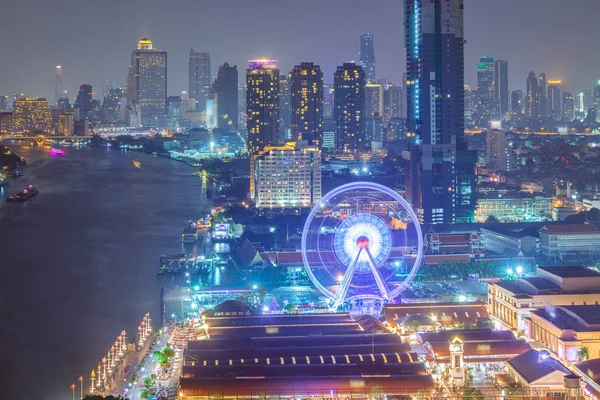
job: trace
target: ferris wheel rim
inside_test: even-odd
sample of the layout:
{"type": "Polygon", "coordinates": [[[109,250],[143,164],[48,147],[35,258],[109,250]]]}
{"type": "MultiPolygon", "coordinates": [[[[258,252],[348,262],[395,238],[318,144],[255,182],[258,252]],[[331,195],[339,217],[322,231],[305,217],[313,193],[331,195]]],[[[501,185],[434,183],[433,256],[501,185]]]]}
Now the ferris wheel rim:
{"type": "MultiPolygon", "coordinates": [[[[397,193],[388,187],[374,182],[358,181],[360,182],[353,182],[342,185],[326,193],[310,212],[305,222],[301,240],[301,250],[303,263],[306,271],[311,281],[323,295],[332,300],[336,299],[336,293],[329,290],[321,283],[312,270],[313,268],[308,260],[306,247],[309,229],[317,213],[333,198],[340,194],[351,190],[368,189],[385,193],[399,203],[408,214],[412,222],[417,235],[417,252],[414,263],[407,277],[395,288],[389,291],[389,295],[391,299],[395,298],[407,288],[414,278],[421,264],[423,257],[423,234],[416,214],[407,201],[397,193]]],[[[369,298],[377,296],[357,294],[359,295],[349,296],[347,300],[358,298],[369,298]]],[[[319,254],[319,261],[323,262],[319,254]]]]}

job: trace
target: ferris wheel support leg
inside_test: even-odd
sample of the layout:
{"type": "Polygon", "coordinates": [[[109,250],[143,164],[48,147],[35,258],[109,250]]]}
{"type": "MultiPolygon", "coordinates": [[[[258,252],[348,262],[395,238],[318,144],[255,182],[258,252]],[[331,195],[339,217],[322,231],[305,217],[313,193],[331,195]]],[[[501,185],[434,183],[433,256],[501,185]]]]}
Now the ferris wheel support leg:
{"type": "Polygon", "coordinates": [[[365,248],[366,252],[368,256],[369,260],[368,264],[375,279],[378,287],[383,298],[390,301],[388,289],[381,275],[375,266],[375,264],[371,254],[368,248],[365,248]]]}
{"type": "Polygon", "coordinates": [[[335,295],[334,310],[336,310],[341,304],[346,295],[356,268],[362,249],[360,249],[356,257],[350,266],[346,271],[340,284],[337,290],[335,295]]]}

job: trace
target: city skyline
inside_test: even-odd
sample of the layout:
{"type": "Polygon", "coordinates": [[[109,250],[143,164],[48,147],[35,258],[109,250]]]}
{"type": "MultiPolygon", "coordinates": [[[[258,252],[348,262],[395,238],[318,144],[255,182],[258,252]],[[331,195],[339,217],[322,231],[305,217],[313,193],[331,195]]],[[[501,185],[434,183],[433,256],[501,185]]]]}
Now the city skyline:
{"type": "MultiPolygon", "coordinates": [[[[268,9],[273,0],[262,0],[260,6],[239,4],[235,14],[218,4],[211,5],[211,12],[198,23],[188,23],[203,6],[186,0],[179,1],[181,8],[141,7],[140,1],[85,6],[91,18],[66,24],[69,17],[83,6],[67,1],[52,6],[53,20],[47,20],[50,5],[42,3],[34,9],[18,4],[11,4],[7,11],[13,16],[4,25],[8,31],[31,25],[31,35],[41,38],[29,44],[27,37],[18,37],[6,44],[6,55],[17,62],[4,63],[0,68],[0,75],[11,78],[0,82],[0,93],[22,93],[53,99],[56,65],[63,66],[63,85],[72,100],[81,84],[91,84],[98,99],[102,97],[102,83],[115,80],[120,85],[125,85],[129,54],[133,44],[146,35],[154,42],[156,47],[169,52],[169,95],[177,95],[187,88],[187,63],[190,46],[198,51],[211,53],[214,66],[227,62],[231,65],[245,65],[249,59],[264,58],[278,59],[282,73],[286,73],[302,61],[311,61],[322,66],[325,82],[332,82],[335,67],[346,61],[359,61],[360,34],[371,33],[375,37],[378,77],[400,84],[405,69],[401,2],[384,0],[378,9],[387,10],[378,18],[365,19],[353,6],[346,11],[336,8],[334,3],[320,5],[324,11],[314,18],[316,26],[305,35],[295,35],[311,7],[291,5],[291,14],[299,17],[291,21],[273,14],[267,24],[255,24],[261,10],[268,9]],[[111,18],[115,24],[124,26],[123,31],[98,34],[106,18],[111,18]],[[225,18],[237,28],[216,39],[213,33],[225,18]],[[68,36],[71,29],[77,31],[81,40],[66,46],[61,38],[68,36]],[[322,46],[312,46],[317,39],[322,46]],[[336,17],[329,18],[335,8],[336,17]],[[178,12],[186,6],[187,13],[178,12]],[[90,55],[88,48],[96,49],[90,55]],[[36,63],[30,56],[36,54],[36,63]],[[212,18],[220,14],[224,18],[212,18]]],[[[465,82],[475,88],[477,59],[485,55],[510,62],[509,90],[524,90],[528,71],[546,72],[548,79],[562,79],[564,90],[575,93],[592,87],[599,71],[594,65],[600,64],[600,56],[583,50],[593,47],[592,38],[580,34],[574,29],[553,29],[557,25],[587,26],[600,9],[600,4],[592,0],[578,0],[576,6],[557,0],[532,0],[522,4],[515,0],[508,0],[498,4],[490,0],[468,0],[465,5],[465,82]],[[547,23],[537,27],[538,35],[524,35],[527,29],[526,18],[532,12],[547,23]],[[493,12],[495,18],[491,25],[510,23],[511,29],[502,31],[503,37],[499,40],[498,29],[490,29],[486,13],[493,12]],[[586,60],[580,65],[571,61],[586,60]],[[555,48],[561,48],[563,53],[556,53],[555,48]]]]}

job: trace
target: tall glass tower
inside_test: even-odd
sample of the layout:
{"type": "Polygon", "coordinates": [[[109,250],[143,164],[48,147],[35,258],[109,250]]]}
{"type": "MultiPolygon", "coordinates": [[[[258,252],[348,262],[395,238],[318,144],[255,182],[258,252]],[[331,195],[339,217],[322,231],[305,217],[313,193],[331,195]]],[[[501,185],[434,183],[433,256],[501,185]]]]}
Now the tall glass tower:
{"type": "Polygon", "coordinates": [[[202,112],[206,111],[206,101],[210,92],[212,83],[211,70],[211,62],[210,53],[196,52],[191,48],[189,58],[189,89],[188,93],[189,97],[195,99],[195,112],[202,112]]]}
{"type": "Polygon", "coordinates": [[[251,157],[261,151],[265,146],[272,145],[276,145],[279,141],[279,109],[280,105],[279,84],[279,71],[275,60],[251,60],[247,69],[246,84],[247,130],[247,145],[248,151],[251,157]]]}
{"type": "Polygon", "coordinates": [[[303,62],[299,65],[296,65],[290,74],[292,133],[293,139],[300,139],[308,141],[308,144],[322,147],[323,125],[323,74],[319,66],[315,65],[311,62],[303,62]]]}
{"type": "Polygon", "coordinates": [[[367,83],[376,83],[376,66],[374,44],[374,38],[372,34],[361,34],[360,55],[360,65],[364,70],[367,83]]]}
{"type": "Polygon", "coordinates": [[[464,63],[463,0],[404,0],[405,12],[405,39],[407,70],[407,136],[410,141],[406,178],[407,195],[419,217],[424,223],[460,223],[473,221],[475,205],[475,169],[476,153],[467,150],[464,138],[464,63]]]}

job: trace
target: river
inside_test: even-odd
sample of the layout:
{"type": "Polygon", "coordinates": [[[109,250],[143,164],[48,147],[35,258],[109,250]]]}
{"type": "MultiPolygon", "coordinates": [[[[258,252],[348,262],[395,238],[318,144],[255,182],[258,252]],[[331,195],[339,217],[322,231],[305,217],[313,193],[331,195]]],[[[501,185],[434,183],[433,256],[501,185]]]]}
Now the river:
{"type": "Polygon", "coordinates": [[[181,232],[189,220],[199,216],[201,210],[210,207],[202,180],[190,176],[191,168],[181,163],[138,153],[114,150],[65,148],[66,157],[49,157],[49,148],[25,147],[4,143],[28,161],[24,177],[10,181],[10,188],[0,198],[0,264],[1,273],[0,301],[2,361],[0,365],[1,398],[46,400],[71,399],[70,384],[75,383],[79,394],[78,376],[84,375],[84,388],[89,386],[89,374],[122,329],[132,334],[144,314],[149,311],[158,326],[161,281],[156,276],[159,254],[183,252],[179,240],[181,232]],[[24,203],[6,203],[5,197],[32,183],[41,191],[38,196],[24,203]],[[140,162],[139,169],[133,164],[134,159],[140,162]]]}

